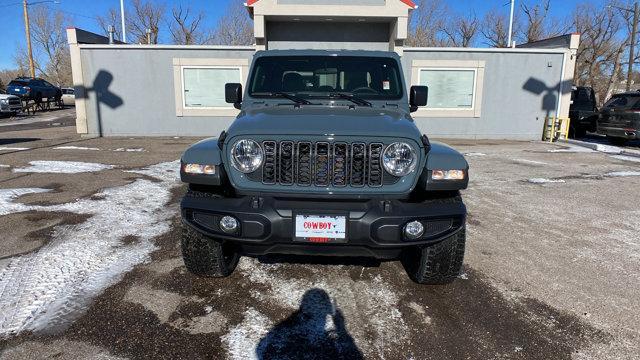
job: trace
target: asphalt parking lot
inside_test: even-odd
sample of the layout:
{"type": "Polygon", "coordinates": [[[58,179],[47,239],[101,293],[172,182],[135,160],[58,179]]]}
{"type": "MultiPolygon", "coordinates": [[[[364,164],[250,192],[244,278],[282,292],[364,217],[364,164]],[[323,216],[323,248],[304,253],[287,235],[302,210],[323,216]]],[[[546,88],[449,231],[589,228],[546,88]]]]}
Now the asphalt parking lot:
{"type": "Polygon", "coordinates": [[[452,286],[418,286],[409,280],[399,262],[377,262],[364,259],[327,259],[308,257],[243,258],[236,272],[228,279],[199,279],[187,273],[180,258],[178,202],[185,189],[176,179],[177,161],[183,149],[197,139],[177,138],[136,139],[132,138],[80,139],[71,127],[22,127],[0,132],[0,339],[0,359],[72,358],[113,359],[271,359],[269,349],[276,348],[293,358],[445,359],[640,359],[640,208],[640,158],[602,153],[574,146],[531,142],[481,141],[447,141],[466,155],[471,167],[471,186],[462,194],[469,211],[465,271],[452,286]]]}

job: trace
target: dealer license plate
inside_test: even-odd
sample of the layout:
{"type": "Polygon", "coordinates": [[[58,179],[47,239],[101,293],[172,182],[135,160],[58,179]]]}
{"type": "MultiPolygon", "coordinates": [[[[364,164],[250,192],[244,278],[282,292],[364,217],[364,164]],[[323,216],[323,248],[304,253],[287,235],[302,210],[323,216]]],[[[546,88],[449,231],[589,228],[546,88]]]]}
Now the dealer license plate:
{"type": "Polygon", "coordinates": [[[346,241],[347,232],[346,231],[346,216],[320,215],[297,215],[295,223],[295,234],[296,240],[321,243],[336,242],[342,242],[346,241]]]}

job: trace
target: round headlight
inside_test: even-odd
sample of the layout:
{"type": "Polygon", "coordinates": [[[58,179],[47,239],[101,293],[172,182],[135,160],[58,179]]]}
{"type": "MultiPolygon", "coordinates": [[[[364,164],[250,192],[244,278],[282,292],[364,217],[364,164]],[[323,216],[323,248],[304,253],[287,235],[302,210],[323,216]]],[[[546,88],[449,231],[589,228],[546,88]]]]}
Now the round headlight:
{"type": "Polygon", "coordinates": [[[243,173],[251,173],[257,170],[262,165],[263,159],[263,150],[257,142],[247,139],[237,141],[233,146],[231,153],[233,167],[243,173]]]}
{"type": "Polygon", "coordinates": [[[387,146],[383,154],[383,162],[385,170],[390,174],[398,177],[407,175],[415,169],[418,161],[416,154],[413,148],[406,143],[398,142],[387,146]]]}

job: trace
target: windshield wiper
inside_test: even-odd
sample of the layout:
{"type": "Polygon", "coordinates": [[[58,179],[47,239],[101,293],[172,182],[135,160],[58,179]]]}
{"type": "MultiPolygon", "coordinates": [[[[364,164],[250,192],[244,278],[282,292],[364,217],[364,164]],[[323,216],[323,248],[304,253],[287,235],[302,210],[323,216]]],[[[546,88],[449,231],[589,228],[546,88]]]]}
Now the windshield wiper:
{"type": "Polygon", "coordinates": [[[372,103],[368,101],[358,97],[352,94],[338,93],[331,93],[330,92],[329,97],[334,98],[338,98],[348,100],[358,105],[362,106],[373,107],[372,103]]]}
{"type": "Polygon", "coordinates": [[[308,105],[312,105],[313,104],[309,101],[303,98],[283,92],[275,92],[273,93],[267,92],[263,93],[254,93],[253,95],[263,96],[276,97],[280,97],[288,99],[298,104],[308,105]]]}

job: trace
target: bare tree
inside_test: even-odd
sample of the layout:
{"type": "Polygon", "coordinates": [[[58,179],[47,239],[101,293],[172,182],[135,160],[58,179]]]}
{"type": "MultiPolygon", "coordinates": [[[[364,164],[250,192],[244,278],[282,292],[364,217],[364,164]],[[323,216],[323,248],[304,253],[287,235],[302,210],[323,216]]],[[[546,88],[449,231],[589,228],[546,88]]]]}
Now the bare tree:
{"type": "Polygon", "coordinates": [[[16,78],[23,75],[24,73],[17,69],[6,69],[4,70],[0,70],[0,83],[2,83],[6,85],[16,78]]]}
{"type": "Polygon", "coordinates": [[[406,43],[408,46],[421,47],[433,47],[449,45],[446,39],[443,39],[441,35],[442,30],[445,26],[444,19],[448,18],[448,9],[441,0],[421,0],[417,2],[418,7],[410,12],[409,25],[409,35],[406,43]]]}
{"type": "Polygon", "coordinates": [[[200,12],[192,17],[190,6],[183,9],[182,5],[180,5],[172,10],[172,16],[173,22],[169,24],[169,28],[173,44],[188,45],[201,44],[205,43],[209,40],[205,34],[201,29],[201,24],[205,17],[204,13],[200,12]]]}
{"type": "Polygon", "coordinates": [[[573,23],[576,32],[581,33],[581,43],[577,52],[576,67],[574,78],[574,84],[593,87],[601,102],[609,98],[620,83],[622,64],[622,57],[629,42],[629,37],[620,40],[619,34],[622,29],[624,18],[616,11],[608,7],[595,6],[591,3],[578,5],[573,14],[573,23]]]}
{"type": "Polygon", "coordinates": [[[147,0],[132,0],[132,7],[134,8],[127,13],[127,31],[137,43],[146,44],[147,42],[147,30],[150,30],[150,44],[158,44],[159,39],[160,27],[165,15],[165,5],[147,0]]]}
{"type": "Polygon", "coordinates": [[[481,23],[475,14],[471,14],[466,17],[460,16],[456,16],[454,21],[448,25],[443,27],[442,31],[444,32],[453,46],[460,47],[469,47],[473,45],[481,23]]]}
{"type": "Polygon", "coordinates": [[[254,42],[254,37],[253,24],[243,4],[243,0],[232,0],[228,6],[224,15],[218,22],[212,36],[212,41],[214,44],[229,45],[252,45],[254,42]]]}
{"type": "Polygon", "coordinates": [[[509,20],[506,14],[502,14],[494,9],[486,13],[482,22],[480,31],[485,39],[483,43],[491,47],[504,48],[509,47],[508,41],[509,35],[509,20]]]}
{"type": "Polygon", "coordinates": [[[523,14],[523,22],[520,36],[520,40],[526,43],[533,42],[552,37],[564,34],[569,30],[569,26],[563,26],[561,21],[550,16],[551,3],[550,0],[541,0],[532,6],[525,3],[521,4],[521,10],[523,14]]]}
{"type": "MultiPolygon", "coordinates": [[[[32,12],[30,20],[33,50],[34,64],[38,74],[51,82],[60,86],[70,85],[72,81],[71,74],[70,55],[65,32],[66,26],[70,21],[61,11],[51,11],[47,6],[36,6],[32,12]]],[[[21,47],[17,49],[14,59],[19,69],[25,73],[28,68],[28,56],[27,51],[21,47]]]]}
{"type": "Polygon", "coordinates": [[[120,21],[120,15],[119,10],[114,8],[110,8],[105,16],[98,16],[97,19],[98,24],[105,36],[109,36],[109,27],[114,25],[114,40],[122,40],[122,30],[120,25],[119,27],[120,21]]]}

